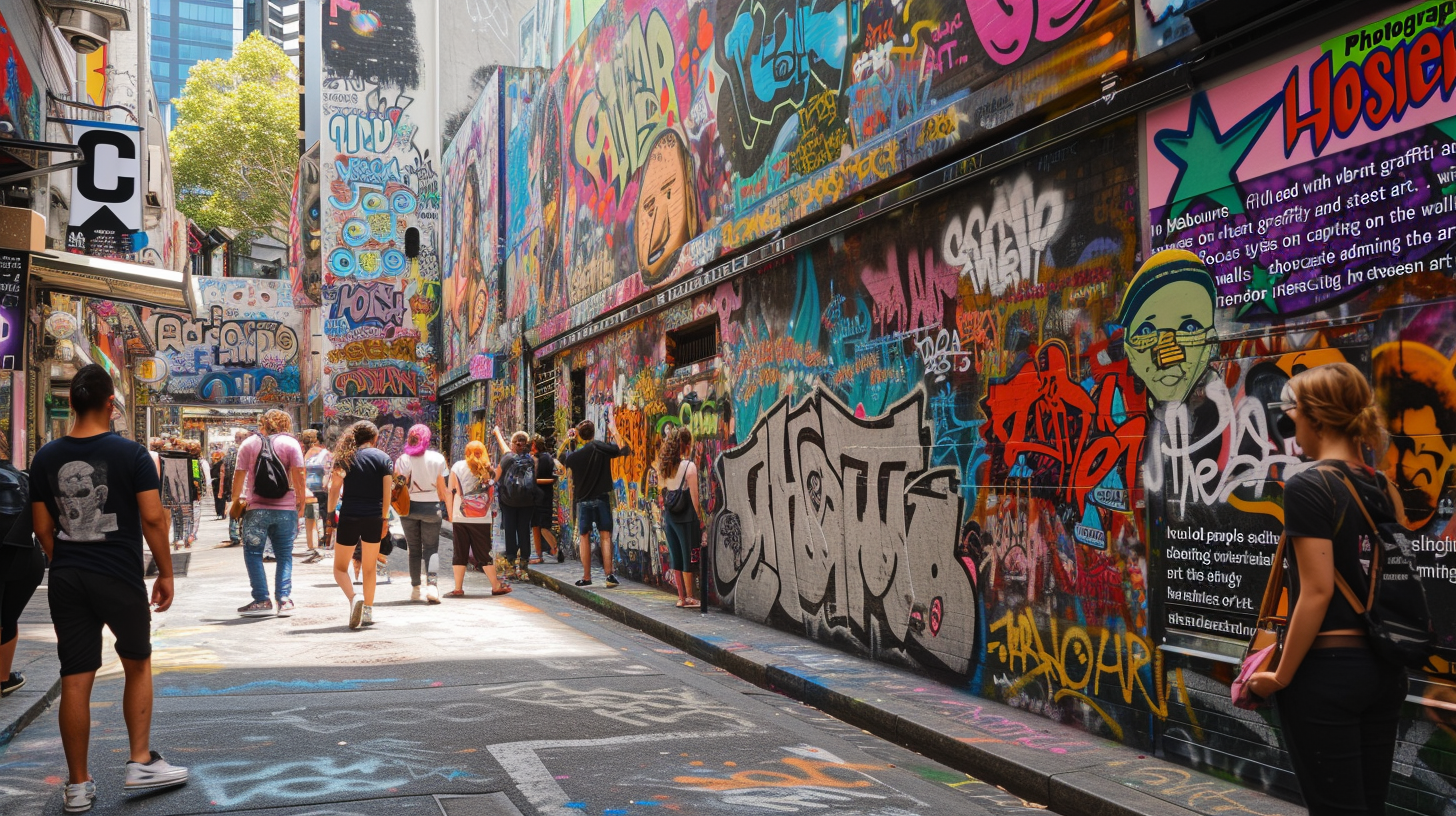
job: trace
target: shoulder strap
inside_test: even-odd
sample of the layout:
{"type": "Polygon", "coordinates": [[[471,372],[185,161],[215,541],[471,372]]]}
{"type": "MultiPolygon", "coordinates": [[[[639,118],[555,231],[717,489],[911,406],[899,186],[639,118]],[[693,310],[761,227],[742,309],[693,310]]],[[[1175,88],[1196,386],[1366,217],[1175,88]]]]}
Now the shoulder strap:
{"type": "MultiPolygon", "coordinates": [[[[1375,592],[1381,569],[1384,553],[1383,542],[1375,541],[1372,547],[1368,597],[1367,603],[1362,607],[1353,596],[1354,594],[1336,569],[1335,573],[1337,582],[1359,614],[1363,614],[1366,608],[1374,605],[1375,592]]],[[[1347,489],[1369,525],[1372,536],[1379,539],[1379,530],[1355,487],[1343,470],[1337,470],[1337,476],[1347,489]]]]}
{"type": "Polygon", "coordinates": [[[1276,617],[1279,601],[1283,593],[1284,557],[1287,544],[1287,535],[1281,534],[1280,538],[1273,557],[1270,574],[1266,586],[1259,613],[1260,622],[1276,617]]]}

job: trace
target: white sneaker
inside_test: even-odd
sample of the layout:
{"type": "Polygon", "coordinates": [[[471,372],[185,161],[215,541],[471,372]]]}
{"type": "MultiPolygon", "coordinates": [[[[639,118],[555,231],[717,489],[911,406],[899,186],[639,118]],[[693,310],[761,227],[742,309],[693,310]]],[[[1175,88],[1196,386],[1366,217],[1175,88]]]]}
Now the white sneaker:
{"type": "Polygon", "coordinates": [[[92,808],[95,798],[95,783],[92,779],[81,783],[73,784],[69,783],[64,786],[63,808],[66,813],[79,813],[88,811],[92,808]]]}
{"type": "Polygon", "coordinates": [[[421,587],[417,585],[412,587],[411,595],[410,600],[416,602],[421,600],[421,587]]]}
{"type": "Polygon", "coordinates": [[[391,584],[390,570],[387,567],[379,566],[376,573],[376,584],[391,584]]]}
{"type": "Polygon", "coordinates": [[[434,584],[428,584],[425,589],[425,597],[428,604],[436,604],[440,603],[440,598],[438,586],[434,584]]]}
{"type": "Polygon", "coordinates": [[[146,763],[131,761],[126,762],[126,777],[124,787],[126,791],[136,791],[170,787],[184,784],[188,781],[189,773],[186,767],[174,766],[167,762],[157,751],[153,750],[150,754],[150,761],[146,763]]]}
{"type": "Polygon", "coordinates": [[[355,596],[351,604],[351,608],[349,620],[349,628],[353,629],[357,629],[361,626],[361,622],[363,617],[365,608],[363,600],[361,596],[355,596]]]}
{"type": "Polygon", "coordinates": [[[372,615],[372,606],[366,606],[363,606],[362,619],[361,626],[370,626],[373,624],[372,615]]]}

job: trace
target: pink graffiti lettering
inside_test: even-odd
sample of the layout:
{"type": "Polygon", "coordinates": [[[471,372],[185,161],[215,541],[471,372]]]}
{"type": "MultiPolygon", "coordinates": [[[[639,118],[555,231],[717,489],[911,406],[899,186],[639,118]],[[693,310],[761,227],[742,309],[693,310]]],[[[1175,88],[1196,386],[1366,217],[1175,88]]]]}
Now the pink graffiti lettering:
{"type": "Polygon", "coordinates": [[[872,317],[875,323],[891,331],[911,331],[926,327],[938,326],[943,322],[945,300],[956,298],[958,277],[956,270],[940,263],[932,249],[925,250],[923,266],[917,250],[908,253],[906,275],[902,278],[899,269],[898,251],[892,246],[886,251],[886,268],[882,270],[869,267],[862,272],[862,280],[873,301],[872,317]]]}
{"type": "Polygon", "coordinates": [[[1000,65],[1010,65],[1022,57],[1034,39],[1044,43],[1054,42],[1076,28],[1095,4],[1097,0],[967,0],[967,6],[973,25],[988,55],[1000,65]]]}

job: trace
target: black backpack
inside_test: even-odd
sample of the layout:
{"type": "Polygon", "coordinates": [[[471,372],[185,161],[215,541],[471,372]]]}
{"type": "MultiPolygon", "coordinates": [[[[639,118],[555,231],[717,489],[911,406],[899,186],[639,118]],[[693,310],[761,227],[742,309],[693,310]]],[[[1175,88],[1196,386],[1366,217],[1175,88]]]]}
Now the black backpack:
{"type": "Polygon", "coordinates": [[[503,475],[501,482],[500,500],[508,506],[517,507],[531,507],[537,504],[541,495],[536,480],[536,459],[528,455],[512,455],[510,464],[503,475]]]}
{"type": "Polygon", "coordinates": [[[1320,468],[1336,474],[1345,485],[1373,532],[1377,551],[1372,553],[1368,597],[1363,603],[1339,572],[1335,573],[1336,585],[1356,612],[1365,618],[1371,648],[1383,661],[1398,664],[1412,670],[1423,670],[1434,653],[1435,636],[1425,591],[1404,528],[1393,518],[1377,525],[1356,488],[1343,471],[1320,468]]]}
{"type": "Polygon", "coordinates": [[[286,468],[276,454],[269,436],[263,435],[261,439],[261,449],[255,464],[252,483],[252,491],[260,497],[270,499],[283,498],[292,489],[286,468]]]}

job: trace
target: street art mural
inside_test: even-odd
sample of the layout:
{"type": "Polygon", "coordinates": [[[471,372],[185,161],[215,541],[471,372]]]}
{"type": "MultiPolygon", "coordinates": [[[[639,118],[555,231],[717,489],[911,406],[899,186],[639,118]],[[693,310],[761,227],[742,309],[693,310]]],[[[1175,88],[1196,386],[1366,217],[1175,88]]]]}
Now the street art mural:
{"type": "MultiPolygon", "coordinates": [[[[1392,443],[1376,463],[1393,482],[1406,510],[1412,550],[1437,623],[1438,655],[1428,667],[1430,706],[1402,727],[1400,754],[1412,764],[1396,771],[1390,804],[1422,813],[1454,791],[1446,769],[1454,747],[1439,724],[1440,685],[1456,677],[1456,582],[1448,560],[1453,547],[1451,376],[1456,339],[1450,306],[1456,215],[1456,118],[1456,50],[1449,9],[1431,1],[1332,35],[1267,67],[1210,87],[1148,114],[1143,153],[1147,158],[1148,244],[1175,263],[1129,282],[1120,319],[1127,355],[1152,398],[1144,463],[1150,568],[1158,579],[1147,609],[1155,635],[1185,651],[1172,665],[1216,677],[1217,659],[1237,654],[1250,629],[1283,521],[1282,484],[1304,466],[1294,440],[1282,438],[1267,407],[1290,377],[1311,366],[1346,360],[1369,374],[1387,419],[1392,443]]],[[[1282,767],[1277,740],[1202,746],[1188,736],[1214,712],[1206,696],[1171,728],[1168,753],[1238,772],[1230,763],[1282,767]]],[[[1264,784],[1288,789],[1293,782],[1281,771],[1252,774],[1264,784]]]]}
{"type": "Polygon", "coordinates": [[[320,298],[326,349],[322,389],[326,418],[338,426],[357,418],[384,422],[397,415],[436,422],[435,390],[440,364],[438,328],[441,294],[439,230],[441,199],[435,113],[421,87],[424,74],[419,54],[420,29],[410,0],[363,0],[328,4],[323,13],[324,70],[320,179],[320,298]]]}
{"type": "Polygon", "coordinates": [[[150,390],[149,404],[176,403],[225,405],[302,404],[301,365],[307,354],[308,323],[305,311],[295,306],[289,282],[244,279],[196,278],[201,318],[181,311],[142,308],[141,317],[150,353],[138,370],[144,388],[150,390]]]}
{"type": "Polygon", "coordinates": [[[821,0],[668,4],[607,0],[536,94],[526,133],[506,137],[534,150],[509,185],[508,219],[525,231],[507,230],[508,317],[521,316],[533,344],[691,274],[716,258],[868,188],[1122,64],[1131,52],[1132,24],[1124,4],[1103,0],[986,3],[961,0],[918,4],[908,9],[887,0],[861,4],[821,0]]]}
{"type": "Polygon", "coordinates": [[[14,35],[4,17],[0,15],[0,67],[4,68],[0,81],[4,93],[0,95],[0,119],[9,123],[18,137],[30,140],[40,140],[43,123],[41,112],[41,99],[38,88],[32,78],[23,56],[17,47],[14,35]]]}
{"type": "Polygon", "coordinates": [[[291,200],[289,232],[289,264],[294,286],[294,302],[301,306],[317,307],[321,305],[322,265],[320,253],[321,247],[321,207],[320,189],[321,169],[319,163],[320,144],[316,144],[300,157],[291,200]]]}
{"type": "Polygon", "coordinates": [[[443,210],[442,227],[445,247],[442,262],[442,361],[447,372],[467,364],[470,356],[483,347],[481,338],[498,324],[501,296],[497,266],[502,242],[501,161],[502,150],[501,97],[502,73],[493,71],[476,102],[443,155],[443,210]]]}

